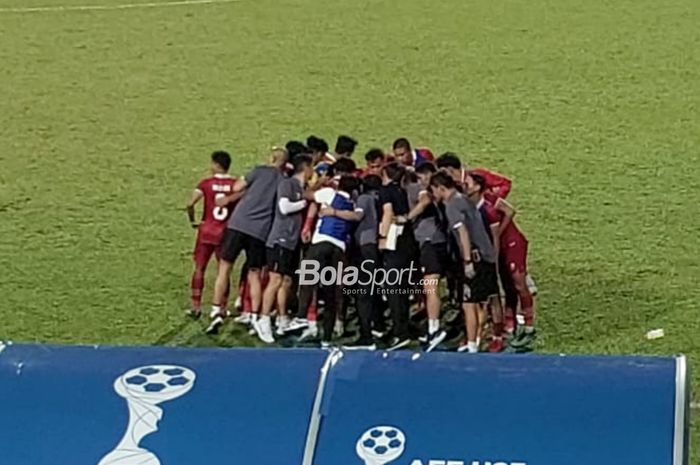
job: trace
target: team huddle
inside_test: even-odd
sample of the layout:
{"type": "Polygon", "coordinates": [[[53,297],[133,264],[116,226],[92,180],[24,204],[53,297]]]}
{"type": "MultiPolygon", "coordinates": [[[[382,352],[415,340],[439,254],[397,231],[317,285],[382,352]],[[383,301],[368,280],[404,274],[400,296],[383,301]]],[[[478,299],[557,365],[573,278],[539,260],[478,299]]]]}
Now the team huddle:
{"type": "Polygon", "coordinates": [[[428,148],[413,148],[406,138],[397,139],[389,152],[374,148],[365,155],[365,166],[358,168],[352,157],[357,143],[352,137],[340,136],[332,153],[324,140],[311,135],[306,142],[292,141],[271,150],[268,162],[237,178],[228,174],[232,157],[222,150],[211,154],[212,175],[199,183],[186,206],[190,222],[197,230],[191,290],[192,305],[189,316],[200,319],[205,270],[213,255],[219,261],[207,333],[217,333],[230,316],[268,345],[282,338],[329,347],[335,339],[345,339],[350,322],[357,318],[358,335],[346,348],[399,350],[418,340],[425,351],[446,348],[446,341],[456,339],[458,352],[530,350],[536,336],[534,321],[534,285],[527,272],[528,241],[514,221],[515,210],[506,200],[513,184],[509,178],[483,168],[466,168],[454,153],[446,153],[436,158],[428,148]],[[245,257],[237,287],[236,317],[227,310],[232,271],[242,253],[245,257]],[[459,310],[448,319],[442,302],[450,303],[459,310]],[[202,222],[196,223],[195,204],[203,200],[202,222]]]}

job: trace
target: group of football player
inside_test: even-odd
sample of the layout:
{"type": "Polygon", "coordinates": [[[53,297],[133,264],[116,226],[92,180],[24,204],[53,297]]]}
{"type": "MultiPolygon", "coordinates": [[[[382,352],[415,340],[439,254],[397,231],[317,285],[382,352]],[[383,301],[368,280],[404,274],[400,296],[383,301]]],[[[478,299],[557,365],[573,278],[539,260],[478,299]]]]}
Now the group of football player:
{"type": "Polygon", "coordinates": [[[324,140],[312,135],[304,142],[291,140],[283,147],[273,147],[266,162],[240,177],[230,176],[231,156],[222,150],[211,154],[211,175],[199,183],[186,206],[190,222],[197,232],[191,288],[192,307],[187,313],[195,319],[201,316],[205,269],[213,256],[219,261],[207,333],[217,333],[229,317],[268,344],[281,339],[327,347],[345,341],[344,348],[397,350],[419,342],[425,351],[452,347],[461,352],[529,351],[536,337],[533,298],[537,291],[527,272],[528,241],[514,221],[515,210],[506,200],[513,184],[507,177],[486,169],[464,166],[457,155],[447,152],[436,158],[428,148],[413,148],[405,137],[395,140],[390,150],[370,149],[364,157],[364,166],[358,167],[353,158],[357,142],[349,136],[339,136],[333,152],[324,140]],[[227,310],[232,270],[243,252],[244,256],[233,313],[227,310]],[[341,273],[353,266],[372,277],[394,278],[376,282],[342,279],[341,273]],[[316,280],[300,279],[300,265],[321,275],[316,280]],[[195,205],[203,199],[202,221],[196,222],[195,205]],[[348,329],[357,326],[353,340],[348,329]],[[404,270],[416,270],[417,278],[404,270]]]}

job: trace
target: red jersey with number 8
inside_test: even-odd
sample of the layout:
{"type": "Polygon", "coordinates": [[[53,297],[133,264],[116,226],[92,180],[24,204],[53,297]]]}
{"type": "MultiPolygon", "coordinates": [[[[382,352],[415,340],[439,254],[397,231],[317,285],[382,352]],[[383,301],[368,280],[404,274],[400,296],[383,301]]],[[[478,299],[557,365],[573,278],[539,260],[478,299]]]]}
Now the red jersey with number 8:
{"type": "Polygon", "coordinates": [[[203,204],[204,206],[201,223],[198,229],[198,236],[197,241],[201,243],[217,245],[221,242],[227,223],[233,209],[233,205],[229,205],[221,207],[216,205],[216,199],[231,194],[236,180],[235,178],[229,175],[218,174],[203,180],[198,184],[197,188],[203,195],[203,204]]]}

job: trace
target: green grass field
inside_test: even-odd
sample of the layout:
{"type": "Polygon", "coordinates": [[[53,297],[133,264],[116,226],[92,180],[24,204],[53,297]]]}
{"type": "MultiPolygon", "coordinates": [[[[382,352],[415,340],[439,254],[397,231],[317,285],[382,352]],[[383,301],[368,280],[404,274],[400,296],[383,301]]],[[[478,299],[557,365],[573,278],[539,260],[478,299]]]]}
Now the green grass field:
{"type": "Polygon", "coordinates": [[[360,154],[372,146],[386,147],[399,134],[436,151],[457,150],[470,164],[491,167],[514,178],[513,201],[520,209],[519,222],[531,240],[531,268],[539,283],[539,351],[576,353],[687,354],[695,368],[694,386],[700,381],[699,262],[700,205],[696,192],[700,166],[698,120],[700,101],[700,13],[696,0],[536,1],[241,0],[233,3],[93,11],[9,12],[8,8],[67,4],[116,5],[125,0],[0,0],[0,265],[4,273],[0,283],[0,339],[69,343],[228,345],[253,341],[230,331],[216,340],[202,336],[199,324],[184,322],[193,236],[181,207],[205,169],[210,150],[223,147],[234,154],[234,171],[239,174],[255,164],[272,144],[314,133],[333,140],[338,133],[350,133],[361,141],[360,154]],[[665,328],[666,338],[648,342],[643,335],[653,328],[665,328]]]}

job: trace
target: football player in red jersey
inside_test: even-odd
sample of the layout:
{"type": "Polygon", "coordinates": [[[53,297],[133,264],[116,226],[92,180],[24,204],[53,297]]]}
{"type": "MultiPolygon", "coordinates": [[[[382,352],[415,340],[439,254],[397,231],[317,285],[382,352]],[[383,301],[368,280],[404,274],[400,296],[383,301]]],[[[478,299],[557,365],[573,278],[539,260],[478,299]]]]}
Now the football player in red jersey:
{"type": "MultiPolygon", "coordinates": [[[[463,167],[459,157],[453,153],[448,152],[440,156],[436,161],[437,167],[447,171],[453,178],[458,183],[459,189],[464,190],[467,175],[471,173],[482,177],[486,184],[486,188],[484,192],[484,197],[495,205],[498,199],[506,199],[509,194],[512,187],[512,181],[503,175],[493,171],[483,168],[471,168],[463,167]]],[[[538,292],[537,286],[532,277],[527,273],[526,281],[532,295],[535,296],[538,292]]],[[[508,317],[506,314],[506,325],[507,329],[513,326],[509,324],[508,317]]]]}
{"type": "Polygon", "coordinates": [[[201,314],[201,302],[205,271],[208,263],[214,254],[218,261],[219,253],[219,246],[232,209],[232,205],[222,206],[216,206],[216,199],[232,193],[235,179],[227,174],[231,163],[231,157],[226,151],[216,151],[211,156],[211,176],[206,178],[199,182],[186,206],[186,210],[192,227],[197,229],[197,237],[193,256],[194,268],[191,280],[191,302],[192,306],[188,313],[191,317],[198,318],[201,314]],[[198,225],[195,219],[195,205],[203,199],[203,209],[201,221],[198,225]]]}
{"type": "Polygon", "coordinates": [[[362,177],[370,175],[374,175],[381,176],[382,169],[385,163],[385,155],[382,149],[377,148],[373,148],[368,151],[365,156],[366,165],[364,169],[361,170],[360,176],[362,177]]]}
{"type": "Polygon", "coordinates": [[[483,177],[471,173],[466,179],[466,189],[470,199],[475,202],[485,221],[489,225],[493,238],[494,246],[499,257],[499,269],[503,286],[506,293],[506,314],[512,318],[516,311],[519,302],[524,317],[525,325],[510,345],[516,348],[526,346],[532,342],[536,335],[534,325],[534,300],[526,279],[527,269],[528,240],[513,220],[516,211],[508,202],[501,198],[494,203],[490,202],[484,195],[487,183],[483,177]]]}
{"type": "Polygon", "coordinates": [[[405,138],[400,138],[395,140],[392,147],[395,159],[409,168],[416,168],[426,162],[434,162],[434,156],[430,149],[426,148],[420,148],[412,149],[410,142],[405,138]]]}

